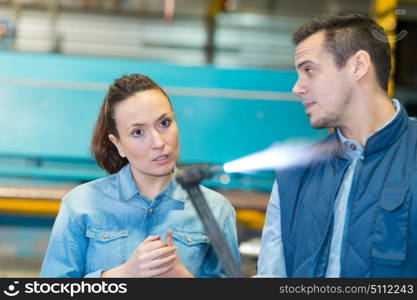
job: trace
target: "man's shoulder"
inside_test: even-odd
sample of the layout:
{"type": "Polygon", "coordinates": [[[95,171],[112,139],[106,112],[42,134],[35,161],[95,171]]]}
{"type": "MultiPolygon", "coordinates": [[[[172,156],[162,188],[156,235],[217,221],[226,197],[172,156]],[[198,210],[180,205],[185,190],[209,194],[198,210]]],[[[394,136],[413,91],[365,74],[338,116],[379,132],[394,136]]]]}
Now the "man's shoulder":
{"type": "Polygon", "coordinates": [[[417,117],[413,116],[409,116],[408,119],[408,137],[412,137],[416,139],[417,139],[417,117]]]}
{"type": "Polygon", "coordinates": [[[417,126],[417,117],[413,116],[409,116],[409,124],[410,122],[413,126],[417,126]]]}

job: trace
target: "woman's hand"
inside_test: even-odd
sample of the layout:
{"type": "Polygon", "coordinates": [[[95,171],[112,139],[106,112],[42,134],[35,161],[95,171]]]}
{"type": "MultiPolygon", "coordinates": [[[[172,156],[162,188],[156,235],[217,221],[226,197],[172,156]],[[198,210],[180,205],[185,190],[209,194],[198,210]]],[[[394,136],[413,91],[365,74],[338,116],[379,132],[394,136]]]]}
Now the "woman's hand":
{"type": "Polygon", "coordinates": [[[171,238],[171,244],[160,242],[160,236],[149,236],[137,247],[128,260],[124,264],[102,273],[102,277],[154,277],[169,272],[177,264],[176,259],[176,251],[171,238]]]}
{"type": "MultiPolygon", "coordinates": [[[[160,275],[155,276],[155,277],[164,278],[192,278],[193,276],[184,266],[181,262],[179,256],[177,255],[173,263],[173,268],[172,268],[168,271],[167,272],[160,275]]],[[[166,239],[167,245],[171,247],[175,247],[172,236],[172,231],[173,230],[169,229],[166,235],[166,239]]]]}

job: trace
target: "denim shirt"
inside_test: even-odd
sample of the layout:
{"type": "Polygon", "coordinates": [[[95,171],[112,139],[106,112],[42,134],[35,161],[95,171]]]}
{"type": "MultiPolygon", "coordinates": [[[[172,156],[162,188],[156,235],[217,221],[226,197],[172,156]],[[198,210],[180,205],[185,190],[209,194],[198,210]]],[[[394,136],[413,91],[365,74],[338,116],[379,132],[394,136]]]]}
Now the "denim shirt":
{"type": "MultiPolygon", "coordinates": [[[[48,247],[43,261],[40,277],[100,277],[102,272],[120,265],[127,261],[134,250],[150,235],[160,235],[163,242],[168,229],[172,229],[174,242],[181,262],[194,277],[225,277],[224,271],[210,244],[209,238],[185,190],[173,179],[168,187],[151,201],[142,195],[137,188],[131,172],[130,163],[117,173],[76,187],[64,197],[52,230],[48,247]]],[[[211,210],[237,263],[240,263],[237,239],[235,210],[224,196],[210,189],[200,186],[211,210]]]]}

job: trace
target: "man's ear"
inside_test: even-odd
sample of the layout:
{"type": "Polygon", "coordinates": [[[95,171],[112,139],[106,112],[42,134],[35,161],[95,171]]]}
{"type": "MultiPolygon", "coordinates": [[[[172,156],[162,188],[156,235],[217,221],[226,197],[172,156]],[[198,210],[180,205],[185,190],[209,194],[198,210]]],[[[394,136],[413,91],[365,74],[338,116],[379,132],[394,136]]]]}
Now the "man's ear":
{"type": "Polygon", "coordinates": [[[363,50],[359,50],[349,59],[352,67],[353,74],[353,78],[355,82],[358,82],[368,74],[372,66],[372,62],[370,56],[368,52],[363,50]]]}
{"type": "Polygon", "coordinates": [[[120,156],[124,158],[126,157],[125,153],[124,153],[119,141],[117,137],[112,134],[109,134],[108,137],[110,141],[114,144],[117,149],[120,156]]]}

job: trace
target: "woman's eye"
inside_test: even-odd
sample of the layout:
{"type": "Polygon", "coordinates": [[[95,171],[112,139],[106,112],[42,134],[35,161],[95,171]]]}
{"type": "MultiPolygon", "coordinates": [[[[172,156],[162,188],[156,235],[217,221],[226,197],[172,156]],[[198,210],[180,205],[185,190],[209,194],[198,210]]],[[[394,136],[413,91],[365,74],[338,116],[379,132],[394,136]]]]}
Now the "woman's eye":
{"type": "Polygon", "coordinates": [[[167,127],[171,124],[171,120],[167,119],[161,121],[161,126],[163,127],[167,127]]]}
{"type": "Polygon", "coordinates": [[[143,130],[139,129],[137,129],[133,131],[132,134],[134,136],[139,136],[143,135],[143,130]]]}

